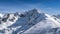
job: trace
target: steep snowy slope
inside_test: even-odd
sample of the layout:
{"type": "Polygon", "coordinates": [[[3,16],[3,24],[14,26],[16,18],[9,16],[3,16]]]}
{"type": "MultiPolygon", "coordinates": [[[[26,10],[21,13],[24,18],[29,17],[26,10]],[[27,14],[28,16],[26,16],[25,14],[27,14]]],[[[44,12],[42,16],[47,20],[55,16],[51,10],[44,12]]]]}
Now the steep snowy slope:
{"type": "Polygon", "coordinates": [[[60,29],[60,25],[59,27],[60,23],[57,21],[52,17],[47,14],[44,15],[47,16],[46,20],[43,20],[38,23],[37,24],[33,26],[29,29],[23,33],[21,34],[59,34],[60,32],[59,33],[60,29]],[[56,30],[54,29],[58,29],[56,31],[58,32],[53,32],[56,30]],[[52,30],[51,32],[49,31],[52,30]]]}
{"type": "Polygon", "coordinates": [[[56,34],[57,33],[58,34],[59,34],[58,30],[57,31],[56,33],[55,33],[55,29],[56,29],[60,29],[60,23],[58,22],[58,18],[56,21],[55,17],[53,17],[47,14],[39,12],[38,10],[34,9],[32,10],[31,10],[27,12],[21,13],[23,14],[18,13],[14,13],[10,14],[12,13],[5,14],[3,18],[0,20],[1,21],[0,28],[1,26],[0,31],[1,34],[56,34]],[[52,30],[52,32],[49,31],[52,30]]]}

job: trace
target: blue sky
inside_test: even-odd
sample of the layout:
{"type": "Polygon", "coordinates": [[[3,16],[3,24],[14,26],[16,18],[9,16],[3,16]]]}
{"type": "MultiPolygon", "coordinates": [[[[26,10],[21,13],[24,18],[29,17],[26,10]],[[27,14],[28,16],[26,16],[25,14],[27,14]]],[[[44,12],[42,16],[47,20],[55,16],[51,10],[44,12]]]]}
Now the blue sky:
{"type": "Polygon", "coordinates": [[[60,14],[60,0],[0,0],[0,13],[6,13],[10,12],[8,13],[12,12],[10,13],[15,12],[22,12],[30,10],[34,8],[36,8],[40,10],[42,10],[40,11],[45,13],[52,14],[60,14]]]}

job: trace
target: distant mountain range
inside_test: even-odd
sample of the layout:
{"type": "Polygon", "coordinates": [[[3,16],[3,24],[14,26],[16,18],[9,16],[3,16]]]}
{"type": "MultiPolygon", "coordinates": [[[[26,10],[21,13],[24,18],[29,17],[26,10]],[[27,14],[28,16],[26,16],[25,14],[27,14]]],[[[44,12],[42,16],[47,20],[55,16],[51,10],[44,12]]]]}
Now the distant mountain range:
{"type": "Polygon", "coordinates": [[[0,34],[60,34],[60,15],[52,15],[52,16],[48,14],[44,13],[41,12],[36,9],[33,9],[26,12],[22,13],[15,12],[17,13],[12,13],[0,14],[0,34]]]}

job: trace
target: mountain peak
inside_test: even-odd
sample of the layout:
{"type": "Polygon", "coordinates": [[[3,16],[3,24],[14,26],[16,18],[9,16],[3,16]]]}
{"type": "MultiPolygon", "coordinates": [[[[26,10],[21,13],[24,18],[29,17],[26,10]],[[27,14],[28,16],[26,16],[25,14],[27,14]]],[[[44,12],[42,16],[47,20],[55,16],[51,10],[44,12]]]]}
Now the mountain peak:
{"type": "Polygon", "coordinates": [[[41,12],[37,9],[35,8],[31,10],[30,11],[30,12],[39,13],[41,12]]]}
{"type": "MultiPolygon", "coordinates": [[[[47,14],[43,13],[41,13],[41,12],[34,8],[34,9],[28,11],[23,13],[17,13],[19,12],[14,13],[10,14],[12,13],[7,13],[7,16],[5,13],[2,19],[1,18],[0,23],[1,21],[0,28],[1,26],[0,31],[3,31],[1,32],[0,33],[4,32],[4,34],[6,33],[10,34],[16,34],[19,33],[17,34],[26,33],[31,33],[29,34],[33,33],[37,33],[42,34],[40,33],[45,32],[44,28],[45,30],[46,28],[46,32],[48,30],[52,28],[55,28],[60,27],[60,24],[57,20],[53,19],[55,18],[47,14]],[[6,16],[6,17],[5,18],[5,16],[6,16]],[[6,32],[6,31],[7,31],[8,32],[6,32]]],[[[59,19],[59,21],[60,21],[60,20],[59,19]]]]}
{"type": "Polygon", "coordinates": [[[33,8],[35,9],[30,10],[33,11],[37,11],[37,9],[33,8]]]}

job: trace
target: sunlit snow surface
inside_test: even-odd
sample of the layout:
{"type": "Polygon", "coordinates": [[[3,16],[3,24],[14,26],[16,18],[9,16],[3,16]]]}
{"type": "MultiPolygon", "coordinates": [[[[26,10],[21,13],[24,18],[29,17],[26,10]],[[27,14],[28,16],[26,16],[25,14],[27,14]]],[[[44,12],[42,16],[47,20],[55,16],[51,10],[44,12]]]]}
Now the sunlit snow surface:
{"type": "MultiPolygon", "coordinates": [[[[38,11],[35,9],[31,10],[27,12],[25,12],[22,14],[18,13],[14,13],[4,14],[6,16],[1,17],[0,22],[0,34],[60,34],[60,22],[59,24],[60,20],[60,19],[57,18],[44,13],[42,13],[38,11]],[[6,21],[5,21],[1,19],[6,18],[7,17],[6,21]]],[[[2,15],[1,13],[0,17],[2,15]]]]}

